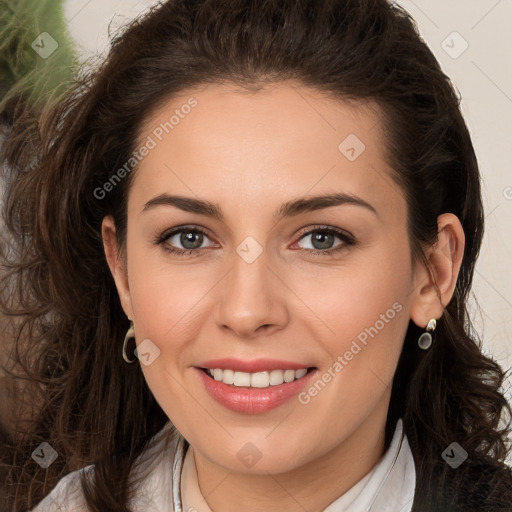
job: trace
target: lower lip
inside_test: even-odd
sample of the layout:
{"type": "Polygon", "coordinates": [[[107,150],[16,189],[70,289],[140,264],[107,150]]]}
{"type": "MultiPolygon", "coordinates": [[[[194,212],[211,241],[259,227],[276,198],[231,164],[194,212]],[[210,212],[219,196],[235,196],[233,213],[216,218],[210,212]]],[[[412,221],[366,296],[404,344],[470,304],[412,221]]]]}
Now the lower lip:
{"type": "Polygon", "coordinates": [[[217,381],[207,375],[203,370],[196,368],[204,384],[207,391],[218,403],[231,410],[238,412],[249,414],[253,414],[265,412],[273,409],[279,406],[292,397],[300,393],[308,384],[313,375],[317,373],[317,369],[311,370],[304,376],[291,382],[264,388],[240,387],[226,384],[221,381],[217,381]]]}

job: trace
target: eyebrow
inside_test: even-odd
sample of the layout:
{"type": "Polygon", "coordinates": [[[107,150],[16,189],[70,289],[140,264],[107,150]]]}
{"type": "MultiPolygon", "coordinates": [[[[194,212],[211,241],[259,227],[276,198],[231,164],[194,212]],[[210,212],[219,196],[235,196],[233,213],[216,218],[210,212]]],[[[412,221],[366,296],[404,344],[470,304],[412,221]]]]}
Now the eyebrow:
{"type": "MultiPolygon", "coordinates": [[[[341,193],[333,193],[335,194],[322,195],[288,201],[272,214],[275,221],[308,212],[336,206],[347,205],[354,205],[362,207],[372,212],[378,216],[377,210],[369,203],[356,195],[341,193]]],[[[182,196],[172,195],[164,193],[153,198],[145,203],[142,213],[159,206],[172,206],[185,211],[214,218],[223,221],[224,217],[222,210],[219,205],[204,200],[182,196]]]]}

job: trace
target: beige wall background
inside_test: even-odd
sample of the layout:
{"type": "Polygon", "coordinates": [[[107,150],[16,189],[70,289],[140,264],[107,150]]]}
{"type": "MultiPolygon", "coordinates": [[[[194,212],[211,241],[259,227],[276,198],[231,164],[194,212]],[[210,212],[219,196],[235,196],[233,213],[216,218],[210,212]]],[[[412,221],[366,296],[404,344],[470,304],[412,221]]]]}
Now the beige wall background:
{"type": "MultiPolygon", "coordinates": [[[[484,342],[484,352],[493,357],[508,370],[512,365],[512,341],[510,325],[512,321],[512,274],[509,269],[512,258],[512,68],[510,64],[512,5],[511,0],[399,0],[398,4],[405,8],[414,18],[423,37],[462,96],[462,109],[471,132],[481,168],[486,220],[486,232],[482,250],[476,269],[473,291],[479,305],[473,299],[471,306],[474,323],[484,342]]],[[[108,35],[109,22],[112,30],[122,25],[150,6],[159,3],[154,0],[66,0],[65,11],[71,34],[81,47],[84,57],[106,53],[109,44],[108,35]]],[[[512,379],[508,378],[504,388],[512,404],[512,379]]]]}

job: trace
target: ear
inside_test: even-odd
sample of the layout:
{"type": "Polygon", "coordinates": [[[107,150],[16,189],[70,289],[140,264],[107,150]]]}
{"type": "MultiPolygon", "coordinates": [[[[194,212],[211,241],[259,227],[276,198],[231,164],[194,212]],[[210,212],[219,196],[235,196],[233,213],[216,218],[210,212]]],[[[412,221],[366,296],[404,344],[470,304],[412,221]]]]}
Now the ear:
{"type": "Polygon", "coordinates": [[[114,220],[111,216],[106,216],[102,222],[102,236],[104,249],[107,261],[111,272],[113,276],[123,310],[129,319],[133,319],[133,311],[132,306],[125,260],[122,256],[119,248],[114,220]]]}
{"type": "Polygon", "coordinates": [[[431,318],[439,319],[453,296],[464,252],[465,240],[464,232],[458,217],[450,213],[446,213],[438,216],[438,238],[433,247],[429,248],[426,255],[431,274],[420,261],[416,264],[413,294],[410,313],[413,321],[418,327],[425,327],[431,318]]]}

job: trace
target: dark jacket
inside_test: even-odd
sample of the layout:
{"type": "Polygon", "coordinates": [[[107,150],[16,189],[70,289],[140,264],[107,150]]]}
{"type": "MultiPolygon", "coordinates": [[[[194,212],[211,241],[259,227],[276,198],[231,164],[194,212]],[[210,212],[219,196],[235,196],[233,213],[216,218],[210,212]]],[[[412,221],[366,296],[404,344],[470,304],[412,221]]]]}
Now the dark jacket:
{"type": "Polygon", "coordinates": [[[415,498],[411,512],[512,512],[512,469],[505,465],[498,465],[485,459],[477,459],[473,458],[465,461],[462,465],[455,469],[442,462],[434,475],[435,481],[427,485],[417,478],[415,498]]]}

